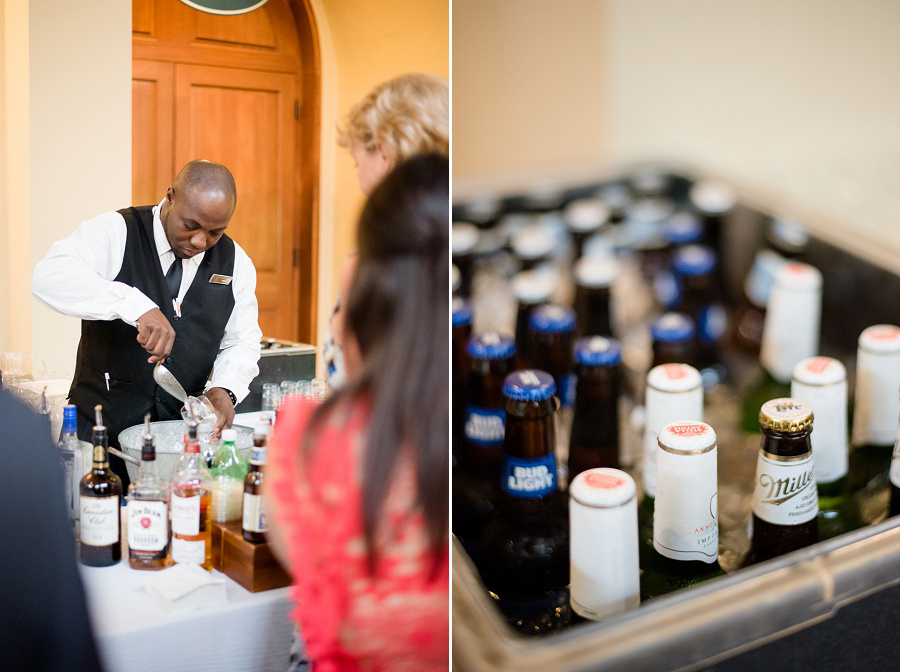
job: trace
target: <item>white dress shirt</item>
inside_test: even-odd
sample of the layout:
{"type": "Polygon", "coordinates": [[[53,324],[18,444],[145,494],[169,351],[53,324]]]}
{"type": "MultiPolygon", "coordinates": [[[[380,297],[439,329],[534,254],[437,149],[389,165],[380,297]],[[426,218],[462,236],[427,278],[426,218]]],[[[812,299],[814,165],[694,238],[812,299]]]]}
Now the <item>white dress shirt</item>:
{"type": "MultiPolygon", "coordinates": [[[[114,280],[122,266],[127,237],[127,228],[123,218],[118,212],[107,212],[83,223],[72,235],[53,244],[45,257],[36,265],[32,279],[32,293],[40,303],[62,314],[86,320],[121,320],[136,327],[138,317],[159,306],[138,289],[114,280]]],[[[235,261],[232,284],[235,305],[227,324],[207,387],[221,387],[232,391],[240,402],[248,394],[250,381],[258,374],[261,333],[258,323],[258,303],[255,295],[256,271],[251,260],[235,241],[235,261]]],[[[159,217],[162,202],[153,208],[153,232],[163,274],[167,271],[176,258],[168,242],[159,217]]],[[[205,252],[183,261],[183,273],[178,299],[179,304],[193,281],[205,252]]]]}

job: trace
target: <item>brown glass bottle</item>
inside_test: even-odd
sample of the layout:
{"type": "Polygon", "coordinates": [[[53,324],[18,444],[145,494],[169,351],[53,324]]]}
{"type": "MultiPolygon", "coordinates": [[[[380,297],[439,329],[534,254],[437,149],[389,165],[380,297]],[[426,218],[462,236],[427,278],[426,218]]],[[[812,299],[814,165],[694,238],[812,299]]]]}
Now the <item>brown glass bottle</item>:
{"type": "Polygon", "coordinates": [[[497,511],[486,528],[480,543],[478,568],[487,588],[497,596],[498,605],[518,631],[534,634],[556,630],[568,624],[571,614],[568,601],[569,565],[568,520],[565,497],[557,486],[557,472],[554,452],[555,438],[555,385],[549,373],[535,370],[520,370],[509,375],[504,384],[506,419],[501,490],[497,511]]]}
{"type": "Polygon", "coordinates": [[[242,534],[244,539],[253,543],[262,543],[266,541],[267,524],[262,493],[262,489],[264,477],[264,467],[267,463],[267,445],[269,429],[269,425],[265,420],[261,420],[256,423],[253,436],[253,447],[250,458],[248,472],[245,478],[242,505],[242,534]]]}
{"type": "Polygon", "coordinates": [[[107,430],[102,421],[101,405],[95,406],[96,424],[93,429],[93,466],[91,471],[80,480],[80,542],[79,555],[81,563],[89,566],[102,567],[117,564],[121,558],[121,533],[120,514],[122,490],[122,483],[118,476],[110,470],[108,455],[108,441],[107,430]]]}
{"type": "Polygon", "coordinates": [[[512,285],[517,304],[515,335],[517,351],[517,368],[530,368],[532,359],[531,344],[529,338],[529,322],[532,311],[539,306],[550,301],[558,280],[555,274],[546,270],[538,271],[520,271],[513,278],[512,285]]]}
{"type": "Polygon", "coordinates": [[[557,395],[561,404],[568,407],[572,405],[574,391],[571,386],[572,358],[574,340],[575,312],[571,309],[557,304],[547,304],[532,310],[529,322],[529,339],[531,347],[533,368],[550,373],[554,378],[557,395]]]}
{"type": "Polygon", "coordinates": [[[574,304],[577,322],[577,333],[578,337],[595,336],[614,336],[612,287],[619,273],[619,263],[612,259],[604,259],[582,258],[576,263],[574,271],[575,279],[575,299],[574,304]]]}
{"type": "Polygon", "coordinates": [[[807,404],[790,398],[780,398],[763,403],[759,416],[760,429],[762,433],[752,503],[752,516],[753,530],[750,550],[744,564],[749,565],[764,561],[816,543],[818,539],[817,523],[818,501],[810,438],[813,422],[813,412],[807,404]]]}
{"type": "Polygon", "coordinates": [[[716,253],[710,248],[698,245],[690,245],[676,250],[671,264],[680,290],[673,309],[686,314],[694,320],[697,330],[698,368],[702,371],[718,364],[716,348],[726,328],[725,313],[719,299],[718,279],[716,273],[718,262],[716,253]]]}
{"type": "Polygon", "coordinates": [[[651,368],[665,364],[686,364],[696,367],[696,353],[695,330],[694,321],[684,313],[669,312],[662,315],[651,324],[652,352],[653,356],[651,368]]]}
{"type": "Polygon", "coordinates": [[[465,407],[466,385],[468,373],[468,360],[466,352],[467,344],[471,334],[473,314],[469,302],[459,297],[454,297],[452,304],[452,412],[452,451],[454,456],[458,455],[462,440],[465,417],[465,407]]]}
{"type": "Polygon", "coordinates": [[[618,408],[621,389],[621,345],[615,340],[597,336],[578,340],[575,345],[576,389],[568,461],[569,483],[578,474],[589,469],[599,467],[619,468],[619,425],[618,408]]]}

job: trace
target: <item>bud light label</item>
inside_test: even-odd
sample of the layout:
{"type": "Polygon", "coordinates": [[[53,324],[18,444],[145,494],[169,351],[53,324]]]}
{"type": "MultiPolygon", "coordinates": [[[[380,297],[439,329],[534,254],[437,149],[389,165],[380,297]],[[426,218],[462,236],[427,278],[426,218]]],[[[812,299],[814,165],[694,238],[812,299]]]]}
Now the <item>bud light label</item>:
{"type": "Polygon", "coordinates": [[[554,454],[535,459],[523,459],[504,455],[502,487],[505,492],[512,496],[526,498],[537,498],[546,496],[556,491],[557,481],[556,463],[554,454]]]}
{"type": "Polygon", "coordinates": [[[501,409],[487,409],[471,405],[467,405],[464,433],[467,440],[477,445],[486,447],[501,446],[504,440],[505,422],[505,411],[501,409]]]}

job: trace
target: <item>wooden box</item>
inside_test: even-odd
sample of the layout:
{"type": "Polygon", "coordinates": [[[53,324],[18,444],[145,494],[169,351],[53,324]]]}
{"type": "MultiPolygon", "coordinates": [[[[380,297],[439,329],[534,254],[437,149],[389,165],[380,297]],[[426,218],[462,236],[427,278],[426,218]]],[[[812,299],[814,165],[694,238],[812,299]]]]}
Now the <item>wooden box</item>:
{"type": "MultiPolygon", "coordinates": [[[[214,524],[213,535],[218,525],[221,537],[220,554],[220,571],[252,593],[291,585],[291,577],[282,567],[275,558],[268,543],[254,544],[243,539],[241,522],[224,524],[214,524]]],[[[216,545],[214,540],[213,553],[215,554],[216,545]]]]}

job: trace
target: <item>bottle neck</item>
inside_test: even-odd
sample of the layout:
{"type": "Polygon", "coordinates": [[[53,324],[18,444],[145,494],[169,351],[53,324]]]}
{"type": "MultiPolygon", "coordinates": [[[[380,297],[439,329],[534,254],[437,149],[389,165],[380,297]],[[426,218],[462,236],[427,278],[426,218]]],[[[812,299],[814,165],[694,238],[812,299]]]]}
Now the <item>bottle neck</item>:
{"type": "Polygon", "coordinates": [[[810,430],[789,433],[763,428],[760,449],[771,455],[781,457],[797,457],[804,456],[811,452],[810,430]]]}
{"type": "Polygon", "coordinates": [[[152,459],[143,458],[141,462],[139,474],[139,480],[145,483],[155,482],[158,481],[158,469],[155,457],[152,459]]]}
{"type": "Polygon", "coordinates": [[[555,428],[552,414],[543,414],[532,417],[523,417],[509,412],[509,406],[507,406],[507,412],[504,436],[504,453],[511,457],[526,459],[533,459],[543,457],[554,454],[555,440],[555,428]]]}
{"type": "Polygon", "coordinates": [[[93,469],[109,469],[107,438],[105,433],[100,433],[95,431],[93,439],[94,446],[93,451],[93,469]]]}

